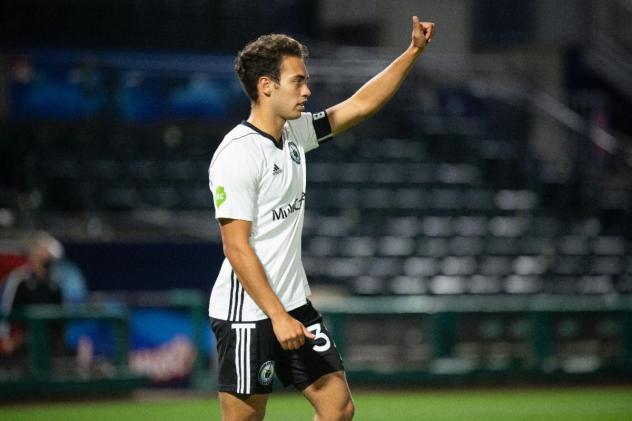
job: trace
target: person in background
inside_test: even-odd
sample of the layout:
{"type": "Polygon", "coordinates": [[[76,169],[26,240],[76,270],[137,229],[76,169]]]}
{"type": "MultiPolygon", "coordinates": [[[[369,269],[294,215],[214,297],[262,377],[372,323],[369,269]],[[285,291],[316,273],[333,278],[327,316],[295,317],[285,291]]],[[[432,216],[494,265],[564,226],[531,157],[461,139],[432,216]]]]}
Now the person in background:
{"type": "MultiPolygon", "coordinates": [[[[31,304],[63,304],[62,288],[53,275],[53,264],[63,256],[64,252],[61,243],[47,233],[39,233],[29,242],[28,251],[28,259],[26,264],[13,270],[8,276],[5,282],[0,303],[0,307],[3,316],[7,316],[13,312],[31,304]]],[[[2,323],[0,327],[0,353],[11,354],[23,348],[24,342],[23,326],[16,324],[2,323]]],[[[56,339],[63,341],[63,337],[56,339]]]]}

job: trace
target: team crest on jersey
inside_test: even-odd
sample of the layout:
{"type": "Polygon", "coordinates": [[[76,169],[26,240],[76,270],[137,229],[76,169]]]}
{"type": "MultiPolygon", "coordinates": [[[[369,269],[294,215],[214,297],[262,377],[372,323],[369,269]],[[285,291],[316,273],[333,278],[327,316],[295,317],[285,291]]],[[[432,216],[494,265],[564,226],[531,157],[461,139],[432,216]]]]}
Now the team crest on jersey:
{"type": "Polygon", "coordinates": [[[258,374],[258,380],[261,385],[265,386],[269,385],[272,381],[275,370],[275,362],[270,360],[263,363],[260,368],[258,374]]]}
{"type": "Polygon", "coordinates": [[[293,142],[289,142],[288,144],[290,151],[290,153],[291,157],[295,163],[300,165],[300,154],[297,145],[293,142]]]}

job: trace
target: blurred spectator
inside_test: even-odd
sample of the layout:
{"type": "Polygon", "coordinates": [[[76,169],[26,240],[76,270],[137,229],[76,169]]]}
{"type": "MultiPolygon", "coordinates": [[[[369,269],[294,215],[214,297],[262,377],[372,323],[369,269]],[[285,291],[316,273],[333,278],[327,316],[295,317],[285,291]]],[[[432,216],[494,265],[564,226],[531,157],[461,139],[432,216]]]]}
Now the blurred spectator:
{"type": "MultiPolygon", "coordinates": [[[[26,264],[17,268],[10,273],[5,281],[0,304],[3,316],[7,316],[14,311],[31,304],[63,304],[63,296],[61,286],[53,274],[53,264],[63,256],[63,247],[57,240],[48,234],[42,233],[35,236],[28,246],[28,259],[26,264]]],[[[24,330],[21,324],[13,324],[4,323],[0,328],[0,353],[11,354],[22,349],[24,342],[24,330]]],[[[53,326],[55,341],[63,340],[59,326],[53,326]]]]}

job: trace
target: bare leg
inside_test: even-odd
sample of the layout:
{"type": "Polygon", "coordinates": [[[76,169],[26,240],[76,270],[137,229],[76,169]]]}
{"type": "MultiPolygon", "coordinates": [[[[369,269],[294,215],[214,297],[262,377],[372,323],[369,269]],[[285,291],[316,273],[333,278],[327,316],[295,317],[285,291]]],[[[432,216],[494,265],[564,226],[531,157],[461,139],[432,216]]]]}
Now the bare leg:
{"type": "Polygon", "coordinates": [[[353,417],[355,408],[351,396],[344,372],[338,371],[323,376],[304,390],[303,393],[313,406],[316,412],[314,419],[316,421],[350,421],[353,417]]]}
{"type": "Polygon", "coordinates": [[[268,396],[267,394],[240,395],[226,392],[219,392],[219,397],[221,408],[223,421],[262,421],[264,417],[268,396]]]}

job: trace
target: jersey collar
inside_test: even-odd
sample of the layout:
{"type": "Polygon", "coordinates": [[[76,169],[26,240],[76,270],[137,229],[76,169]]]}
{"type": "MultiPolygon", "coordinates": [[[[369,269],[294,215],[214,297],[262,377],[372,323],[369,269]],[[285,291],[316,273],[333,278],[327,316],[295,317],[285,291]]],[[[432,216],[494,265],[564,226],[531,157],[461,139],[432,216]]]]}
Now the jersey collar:
{"type": "Polygon", "coordinates": [[[281,150],[283,150],[283,140],[282,138],[280,142],[277,142],[275,138],[271,135],[261,130],[247,121],[243,120],[240,124],[247,126],[266,138],[272,141],[275,146],[276,147],[281,150]]]}

